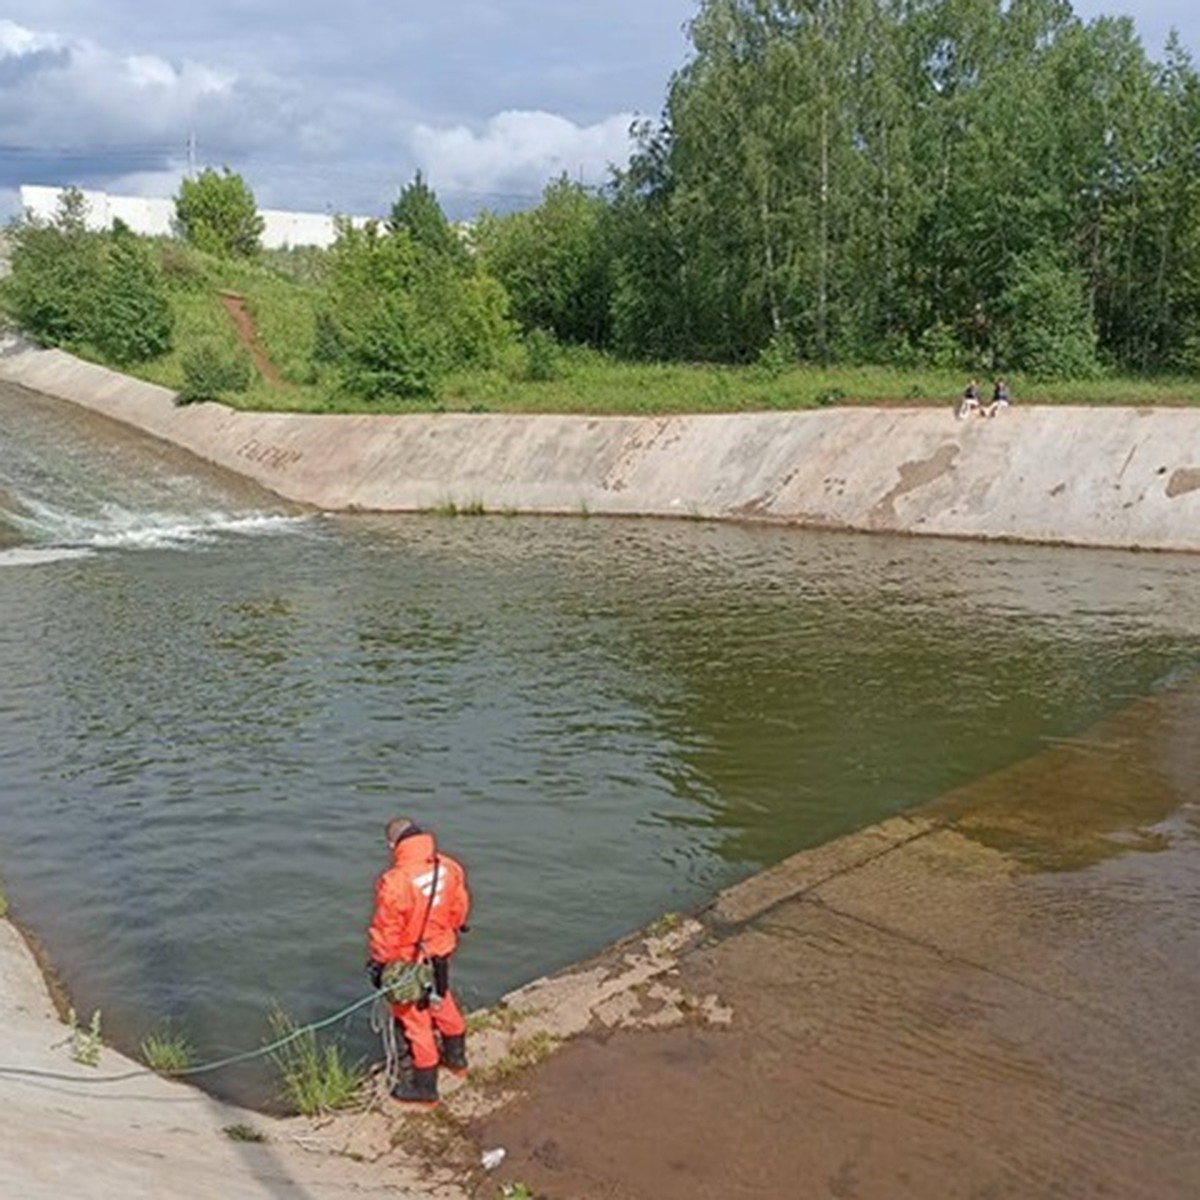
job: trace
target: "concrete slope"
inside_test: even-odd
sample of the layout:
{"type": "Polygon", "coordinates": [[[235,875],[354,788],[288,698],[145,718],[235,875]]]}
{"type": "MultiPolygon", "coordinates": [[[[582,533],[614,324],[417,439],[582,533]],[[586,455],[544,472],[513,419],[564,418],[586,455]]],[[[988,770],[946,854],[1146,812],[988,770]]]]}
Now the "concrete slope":
{"type": "Polygon", "coordinates": [[[408,511],[453,506],[502,511],[680,516],[772,521],[833,528],[1158,549],[1200,550],[1200,413],[1189,409],[1015,407],[994,418],[956,420],[951,409],[834,409],[814,412],[640,417],[481,415],[344,416],[238,412],[216,403],[177,408],[170,392],[58,353],[10,346],[0,354],[0,379],[85,405],[249,477],[290,499],[328,510],[408,511]]]}
{"type": "Polygon", "coordinates": [[[186,1197],[190,1200],[330,1200],[335,1198],[381,1196],[450,1200],[463,1194],[448,1176],[434,1178],[381,1149],[370,1162],[343,1157],[314,1124],[302,1120],[282,1121],[226,1106],[197,1090],[150,1075],[114,1084],[96,1083],[97,1077],[137,1071],[140,1065],[105,1048],[96,1068],[76,1064],[69,1055],[67,1028],[57,1020],[35,961],[15,928],[0,918],[0,1138],[0,1196],[14,1200],[160,1200],[164,1197],[186,1197]],[[264,1136],[260,1143],[232,1139],[224,1130],[241,1124],[264,1136]]]}

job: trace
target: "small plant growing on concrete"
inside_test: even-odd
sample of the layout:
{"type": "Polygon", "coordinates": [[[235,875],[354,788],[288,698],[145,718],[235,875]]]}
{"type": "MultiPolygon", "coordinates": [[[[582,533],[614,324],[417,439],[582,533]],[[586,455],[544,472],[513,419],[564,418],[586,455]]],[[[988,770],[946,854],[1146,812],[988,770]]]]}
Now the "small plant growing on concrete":
{"type": "Polygon", "coordinates": [[[266,1135],[248,1124],[242,1123],[238,1123],[223,1127],[222,1132],[233,1141],[243,1143],[263,1143],[267,1141],[266,1135]]]}
{"type": "Polygon", "coordinates": [[[67,1023],[70,1029],[70,1053],[72,1060],[79,1064],[94,1067],[98,1065],[103,1045],[101,1035],[101,1011],[98,1009],[93,1012],[89,1025],[86,1029],[79,1025],[76,1011],[72,1006],[68,1011],[67,1023]]]}
{"type": "Polygon", "coordinates": [[[140,1053],[142,1060],[146,1065],[159,1074],[167,1076],[177,1074],[192,1065],[195,1060],[195,1055],[193,1047],[184,1035],[168,1027],[147,1036],[140,1044],[140,1053]]]}
{"type": "Polygon", "coordinates": [[[683,917],[679,912],[668,911],[651,923],[647,930],[648,934],[653,937],[661,937],[678,929],[683,924],[683,917]]]}
{"type": "Polygon", "coordinates": [[[471,1013],[466,1017],[468,1033],[478,1033],[488,1030],[497,1030],[505,1032],[513,1032],[524,1021],[536,1015],[540,1015],[545,1009],[537,1008],[514,1010],[503,1002],[492,1008],[471,1013]]]}

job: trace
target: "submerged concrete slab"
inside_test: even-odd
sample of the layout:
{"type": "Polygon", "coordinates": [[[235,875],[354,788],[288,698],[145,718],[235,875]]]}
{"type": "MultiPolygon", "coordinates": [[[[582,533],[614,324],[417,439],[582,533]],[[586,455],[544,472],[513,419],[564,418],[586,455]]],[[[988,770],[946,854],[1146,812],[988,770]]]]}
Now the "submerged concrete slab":
{"type": "MultiPolygon", "coordinates": [[[[1193,770],[1200,685],[1143,700],[1080,739],[957,792],[917,815],[800,855],[722,896],[695,926],[680,927],[678,953],[656,976],[658,1004],[642,979],[634,994],[645,1020],[609,1021],[600,1005],[586,1028],[519,1077],[506,1079],[493,1105],[475,1105],[478,1144],[507,1147],[504,1173],[551,1200],[744,1200],[794,1196],[860,1200],[1130,1198],[1185,1200],[1200,1193],[1200,772],[1193,770]]],[[[611,985],[638,956],[629,945],[597,975],[611,985]]],[[[532,1008],[521,1034],[527,1043],[540,1018],[532,1008]]]]}
{"type": "Polygon", "coordinates": [[[333,511],[413,511],[453,506],[495,512],[620,514],[770,521],[831,528],[1169,550],[1200,550],[1200,411],[1185,409],[1042,407],[1016,406],[993,419],[956,420],[951,408],[830,409],[812,412],[620,417],[430,414],[405,416],[321,415],[239,412],[215,403],[178,408],[171,393],[55,351],[32,350],[11,341],[0,349],[0,379],[87,406],[256,480],[287,499],[333,511]]]}

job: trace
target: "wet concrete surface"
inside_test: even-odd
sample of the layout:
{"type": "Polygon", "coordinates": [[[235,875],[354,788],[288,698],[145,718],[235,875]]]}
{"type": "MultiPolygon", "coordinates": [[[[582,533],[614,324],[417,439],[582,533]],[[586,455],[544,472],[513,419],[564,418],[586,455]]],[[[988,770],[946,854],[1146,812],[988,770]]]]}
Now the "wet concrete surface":
{"type": "Polygon", "coordinates": [[[727,1025],[701,1019],[699,1006],[680,1005],[681,1019],[657,1030],[596,1021],[527,1073],[472,1124],[477,1145],[507,1149],[503,1169],[477,1192],[494,1197],[498,1180],[517,1181],[550,1200],[739,1200],[744,1197],[951,1198],[1113,1197],[1182,1200],[1200,1195],[1200,771],[1196,771],[1200,686],[1192,683],[1137,702],[1117,717],[903,819],[795,858],[719,898],[665,980],[683,996],[716,998],[733,1013],[727,1025]]]}

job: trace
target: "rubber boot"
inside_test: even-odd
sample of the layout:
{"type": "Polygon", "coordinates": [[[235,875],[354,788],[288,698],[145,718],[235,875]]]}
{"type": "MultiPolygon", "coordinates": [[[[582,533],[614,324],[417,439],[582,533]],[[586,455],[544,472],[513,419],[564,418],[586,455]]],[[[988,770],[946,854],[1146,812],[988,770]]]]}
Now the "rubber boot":
{"type": "Polygon", "coordinates": [[[411,1073],[413,1065],[412,1051],[400,1021],[395,1019],[395,1034],[396,1056],[397,1078],[403,1078],[405,1074],[411,1073]]]}
{"type": "Polygon", "coordinates": [[[459,1035],[442,1035],[441,1042],[440,1065],[459,1075],[466,1074],[468,1067],[466,1048],[466,1037],[464,1033],[459,1035]]]}
{"type": "Polygon", "coordinates": [[[436,1105],[439,1099],[437,1081],[438,1067],[428,1068],[413,1068],[410,1074],[401,1076],[391,1092],[393,1099],[403,1103],[420,1104],[429,1106],[436,1105]]]}

